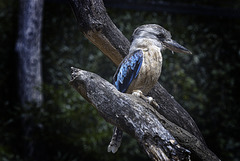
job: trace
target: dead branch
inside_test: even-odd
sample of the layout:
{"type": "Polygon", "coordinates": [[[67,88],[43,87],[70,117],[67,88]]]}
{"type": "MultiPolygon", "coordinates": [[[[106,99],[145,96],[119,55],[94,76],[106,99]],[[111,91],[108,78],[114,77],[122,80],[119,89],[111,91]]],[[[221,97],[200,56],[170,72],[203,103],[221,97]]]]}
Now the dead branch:
{"type": "Polygon", "coordinates": [[[189,160],[190,156],[190,151],[187,150],[179,145],[173,136],[162,126],[161,121],[165,120],[165,117],[160,120],[156,114],[157,112],[148,104],[141,99],[132,95],[119,92],[113,85],[108,82],[97,75],[89,72],[74,68],[73,68],[72,78],[73,78],[70,82],[71,85],[96,108],[101,116],[107,121],[121,129],[129,134],[135,138],[146,151],[150,158],[157,161],[180,160],[189,160]]]}
{"type": "Polygon", "coordinates": [[[76,68],[72,68],[73,71],[70,83],[78,92],[96,108],[101,116],[108,122],[118,127],[132,136],[143,146],[149,157],[155,160],[188,160],[190,152],[184,148],[179,145],[181,145],[193,152],[202,160],[208,160],[217,161],[219,160],[216,155],[209,150],[206,146],[193,135],[187,131],[166,119],[165,117],[160,114],[150,105],[139,98],[129,94],[125,94],[120,92],[111,84],[97,75],[93,73],[81,70],[76,68]]]}

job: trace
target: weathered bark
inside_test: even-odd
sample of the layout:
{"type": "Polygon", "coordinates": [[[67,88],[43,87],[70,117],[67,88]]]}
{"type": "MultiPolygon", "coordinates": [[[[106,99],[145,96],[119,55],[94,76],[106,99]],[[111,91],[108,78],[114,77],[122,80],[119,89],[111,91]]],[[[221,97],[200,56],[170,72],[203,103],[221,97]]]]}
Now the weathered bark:
{"type": "Polygon", "coordinates": [[[197,155],[201,160],[210,161],[217,161],[219,160],[216,155],[209,150],[199,139],[187,131],[166,119],[165,117],[160,114],[150,105],[139,98],[129,94],[125,94],[120,92],[111,84],[97,75],[89,72],[74,68],[73,68],[72,79],[69,83],[87,100],[98,110],[100,115],[107,121],[134,137],[143,147],[151,159],[159,161],[164,160],[188,160],[189,156],[189,151],[180,146],[182,145],[197,155]]]}
{"type": "Polygon", "coordinates": [[[42,94],[40,89],[42,84],[41,65],[41,60],[40,55],[41,51],[40,46],[41,48],[41,28],[42,20],[43,0],[20,0],[19,24],[18,35],[18,39],[16,45],[16,51],[18,55],[18,66],[19,88],[19,95],[22,106],[23,104],[27,108],[29,103],[31,104],[35,104],[39,107],[42,103],[42,94]]]}
{"type": "Polygon", "coordinates": [[[130,46],[130,43],[124,35],[118,29],[107,14],[102,0],[69,0],[69,1],[74,12],[80,28],[84,35],[108,57],[117,65],[122,61],[123,57],[124,57],[128,54],[128,50],[130,46]]]}
{"type": "Polygon", "coordinates": [[[136,97],[132,95],[126,94],[120,92],[111,84],[97,75],[92,73],[74,68],[73,68],[72,78],[73,78],[70,82],[71,85],[98,110],[100,115],[107,121],[121,129],[125,131],[132,136],[143,146],[145,150],[148,154],[150,158],[157,161],[166,160],[189,160],[190,156],[190,151],[185,149],[180,146],[172,135],[162,126],[161,121],[156,115],[157,112],[149,105],[141,99],[136,97]]]}
{"type": "MultiPolygon", "coordinates": [[[[130,46],[129,42],[121,32],[116,27],[111,20],[107,14],[102,0],[69,0],[74,13],[77,19],[81,32],[96,46],[108,57],[117,65],[121,62],[122,58],[128,54],[128,50],[130,46]]],[[[178,103],[176,101],[158,82],[154,88],[150,91],[149,96],[153,97],[157,102],[161,108],[156,109],[157,111],[169,120],[179,126],[196,136],[199,140],[205,143],[201,133],[194,121],[184,108],[178,103]]]]}

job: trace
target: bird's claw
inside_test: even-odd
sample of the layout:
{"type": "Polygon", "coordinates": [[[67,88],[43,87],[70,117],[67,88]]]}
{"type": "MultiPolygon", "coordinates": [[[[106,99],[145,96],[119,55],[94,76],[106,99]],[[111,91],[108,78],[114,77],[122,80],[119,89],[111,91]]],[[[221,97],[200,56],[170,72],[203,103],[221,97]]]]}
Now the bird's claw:
{"type": "Polygon", "coordinates": [[[147,102],[151,105],[155,107],[159,107],[159,106],[155,100],[151,97],[145,97],[147,98],[147,102]]]}
{"type": "Polygon", "coordinates": [[[136,96],[143,99],[143,100],[153,106],[158,107],[159,107],[159,106],[155,100],[151,97],[147,97],[143,95],[142,91],[138,90],[133,90],[132,95],[136,96]]]}
{"type": "Polygon", "coordinates": [[[143,91],[137,90],[133,90],[132,95],[133,95],[137,97],[142,98],[142,96],[144,96],[142,92],[143,91]]]}

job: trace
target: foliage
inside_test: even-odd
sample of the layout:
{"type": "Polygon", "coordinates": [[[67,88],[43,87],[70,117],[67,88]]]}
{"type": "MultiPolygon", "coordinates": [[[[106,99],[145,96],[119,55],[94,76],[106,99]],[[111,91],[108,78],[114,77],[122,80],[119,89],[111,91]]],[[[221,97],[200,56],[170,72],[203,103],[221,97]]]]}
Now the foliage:
{"type": "MultiPolygon", "coordinates": [[[[112,127],[101,118],[93,107],[81,98],[77,92],[70,87],[68,83],[70,79],[70,67],[74,66],[94,72],[110,81],[116,68],[101,52],[85,39],[78,29],[78,25],[68,4],[45,2],[42,36],[42,59],[44,84],[42,90],[44,97],[44,105],[40,108],[33,108],[25,112],[17,100],[17,55],[13,52],[17,33],[17,18],[18,5],[12,1],[0,1],[0,10],[1,25],[0,26],[1,40],[0,68],[1,72],[0,79],[1,94],[0,101],[0,139],[0,160],[28,160],[23,145],[25,141],[33,142],[34,152],[32,160],[105,160],[149,160],[135,141],[126,134],[119,152],[115,155],[107,153],[106,149],[112,134],[112,127]],[[26,138],[23,132],[24,124],[30,124],[32,128],[30,137],[26,138]],[[26,117],[28,121],[24,123],[26,117]]],[[[239,32],[240,28],[239,20],[219,17],[211,17],[191,15],[184,15],[150,12],[131,11],[108,9],[109,15],[127,38],[131,37],[132,32],[138,25],[149,23],[157,23],[172,32],[172,38],[192,51],[194,55],[172,54],[168,51],[164,51],[164,64],[160,82],[190,114],[199,126],[210,148],[223,160],[239,160],[239,153],[240,147],[238,127],[240,111],[238,93],[239,89],[238,78],[238,72],[240,68],[239,32]]],[[[217,2],[204,1],[203,4],[215,6],[217,2]]],[[[240,3],[232,5],[228,2],[229,7],[236,8],[240,3]]],[[[218,6],[222,6],[223,2],[218,6]]]]}

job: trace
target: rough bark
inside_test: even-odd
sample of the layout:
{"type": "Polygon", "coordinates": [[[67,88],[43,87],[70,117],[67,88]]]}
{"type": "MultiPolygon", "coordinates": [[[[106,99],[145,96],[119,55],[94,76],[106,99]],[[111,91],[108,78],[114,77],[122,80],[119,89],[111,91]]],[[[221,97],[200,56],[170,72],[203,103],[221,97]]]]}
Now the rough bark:
{"type": "Polygon", "coordinates": [[[28,103],[32,104],[33,103],[39,106],[42,104],[42,94],[40,89],[42,84],[41,67],[41,60],[40,56],[41,50],[41,30],[42,18],[43,0],[20,0],[19,24],[18,35],[16,46],[16,51],[18,55],[18,67],[19,89],[19,95],[22,106],[23,104],[26,108],[28,103]]]}
{"type": "Polygon", "coordinates": [[[96,46],[108,57],[117,65],[120,64],[121,60],[128,54],[128,50],[130,46],[130,43],[122,33],[118,29],[114,24],[106,12],[104,5],[102,0],[69,0],[69,1],[74,12],[81,31],[82,31],[86,38],[87,38],[96,46]]]}
{"type": "MultiPolygon", "coordinates": [[[[69,0],[75,16],[76,16],[81,32],[96,46],[108,57],[117,65],[121,62],[122,58],[128,54],[128,50],[130,46],[130,42],[126,38],[113,23],[107,14],[102,0],[84,0],[86,1],[78,0],[69,0]]],[[[189,114],[187,112],[158,82],[154,88],[150,91],[149,96],[153,97],[157,102],[161,108],[156,109],[157,111],[169,120],[174,123],[191,133],[195,135],[198,139],[205,143],[201,133],[196,124],[189,114]]]]}
{"type": "Polygon", "coordinates": [[[187,150],[179,145],[173,136],[162,126],[161,121],[156,115],[157,112],[149,105],[141,99],[136,97],[132,95],[126,94],[120,92],[111,84],[97,75],[92,73],[74,68],[73,68],[72,79],[69,83],[93,105],[98,110],[100,115],[107,121],[114,125],[123,130],[135,138],[142,146],[145,150],[151,159],[159,161],[164,160],[189,160],[190,156],[190,151],[187,150]]]}
{"type": "Polygon", "coordinates": [[[217,161],[219,160],[216,155],[209,150],[200,140],[190,133],[182,128],[171,122],[152,107],[141,99],[132,95],[119,92],[114,86],[94,73],[89,72],[74,68],[73,68],[72,79],[69,83],[87,100],[99,111],[99,113],[105,120],[131,135],[141,144],[151,159],[159,161],[164,160],[188,160],[190,152],[184,148],[187,148],[202,160],[209,161],[217,161]]]}

